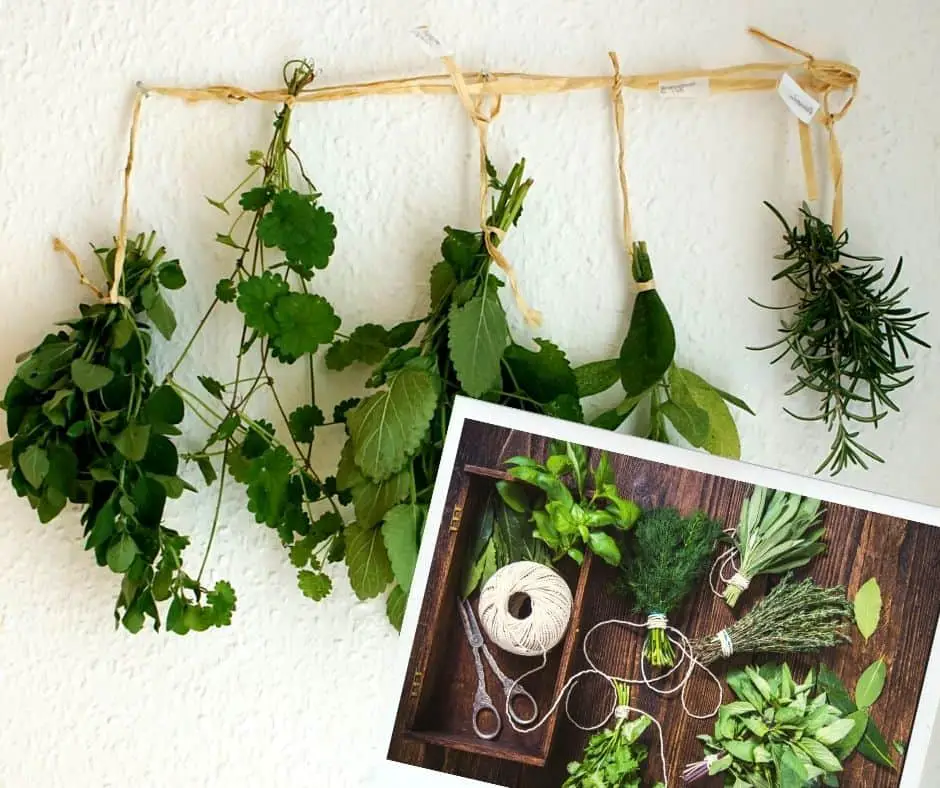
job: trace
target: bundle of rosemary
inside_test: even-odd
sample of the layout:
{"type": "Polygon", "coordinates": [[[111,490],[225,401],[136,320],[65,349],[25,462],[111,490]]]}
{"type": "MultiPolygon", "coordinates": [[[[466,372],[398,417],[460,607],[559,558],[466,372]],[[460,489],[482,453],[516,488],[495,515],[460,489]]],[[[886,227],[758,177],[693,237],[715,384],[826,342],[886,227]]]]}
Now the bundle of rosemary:
{"type": "Polygon", "coordinates": [[[788,574],[773,590],[742,618],[713,636],[692,641],[692,652],[698,662],[707,665],[723,657],[728,658],[735,653],[774,653],[783,654],[814,651],[850,641],[845,627],[852,621],[852,607],[842,586],[827,588],[817,586],[810,578],[798,583],[792,583],[792,575],[788,574]]]}
{"type": "Polygon", "coordinates": [[[617,592],[634,599],[636,611],[647,614],[647,633],[642,654],[654,667],[668,667],[674,665],[675,653],[666,630],[669,614],[677,608],[706,569],[709,556],[722,531],[722,524],[699,511],[685,518],[674,508],[662,508],[645,512],[637,523],[631,551],[632,559],[623,564],[614,588],[617,592]]]}
{"type": "Polygon", "coordinates": [[[815,556],[825,551],[826,547],[821,538],[825,529],[819,525],[822,516],[820,501],[781,491],[772,491],[756,485],[751,496],[743,501],[738,527],[732,536],[733,549],[738,553],[739,567],[728,581],[723,595],[728,604],[733,607],[754,578],[761,574],[779,574],[805,565],[815,556]]]}
{"type": "MultiPolygon", "coordinates": [[[[765,203],[783,225],[786,251],[775,258],[786,263],[773,280],[787,279],[800,293],[791,318],[781,322],[781,339],[756,350],[783,348],[771,363],[792,355],[791,368],[796,374],[796,382],[784,393],[791,396],[806,389],[819,395],[819,413],[814,416],[800,416],[788,410],[788,414],[802,420],[823,422],[834,435],[829,453],[816,470],[817,474],[828,466],[834,476],[850,464],[866,467],[865,457],[883,463],[880,457],[858,441],[859,430],[850,431],[850,422],[876,425],[890,412],[899,410],[892,398],[894,391],[912,382],[911,365],[900,360],[909,356],[907,342],[930,347],[912,332],[927,312],[916,314],[901,301],[908,288],[893,292],[902,270],[902,258],[885,285],[885,270],[873,266],[883,258],[855,256],[844,251],[850,237],[845,229],[836,237],[832,226],[812,214],[807,204],[802,206],[803,227],[791,227],[781,213],[769,203],[765,203]],[[844,261],[858,261],[855,266],[844,261]]],[[[750,299],[763,308],[780,309],[750,299]]]]}

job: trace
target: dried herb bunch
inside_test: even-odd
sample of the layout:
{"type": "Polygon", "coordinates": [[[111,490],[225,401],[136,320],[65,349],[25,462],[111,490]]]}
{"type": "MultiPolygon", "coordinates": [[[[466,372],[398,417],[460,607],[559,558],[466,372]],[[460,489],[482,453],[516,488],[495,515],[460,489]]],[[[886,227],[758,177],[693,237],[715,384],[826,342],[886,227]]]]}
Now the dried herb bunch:
{"type": "Polygon", "coordinates": [[[814,651],[849,641],[847,626],[852,621],[852,604],[847,600],[845,589],[840,586],[828,588],[817,586],[810,578],[797,583],[792,582],[792,575],[788,575],[740,619],[714,636],[698,639],[692,642],[692,651],[698,661],[707,665],[735,653],[768,653],[785,654],[814,651]]]}
{"type": "Polygon", "coordinates": [[[722,523],[698,511],[685,518],[674,508],[663,508],[644,512],[637,523],[629,551],[631,558],[623,563],[614,590],[635,600],[635,610],[650,616],[644,647],[644,656],[654,667],[671,667],[675,661],[674,649],[664,627],[666,617],[678,607],[707,567],[709,557],[722,531],[722,523]]]}
{"type": "Polygon", "coordinates": [[[807,389],[819,395],[819,414],[804,417],[786,409],[789,414],[801,420],[824,422],[833,437],[829,453],[816,469],[817,473],[828,468],[833,476],[851,464],[867,468],[866,460],[884,461],[859,440],[859,429],[852,429],[852,423],[878,425],[889,412],[898,410],[892,394],[912,380],[908,343],[930,347],[913,333],[918,323],[927,313],[915,313],[901,302],[908,288],[895,289],[902,271],[903,257],[887,281],[885,269],[874,265],[883,258],[858,256],[844,251],[850,238],[846,229],[836,236],[831,225],[812,214],[806,203],[801,207],[802,227],[791,226],[780,212],[769,203],[765,203],[783,225],[786,250],[775,258],[786,264],[772,279],[787,279],[799,292],[799,301],[791,307],[769,307],[754,301],[763,308],[793,310],[791,318],[782,320],[779,340],[756,350],[783,348],[771,363],[790,357],[797,380],[785,393],[791,396],[807,389]]]}

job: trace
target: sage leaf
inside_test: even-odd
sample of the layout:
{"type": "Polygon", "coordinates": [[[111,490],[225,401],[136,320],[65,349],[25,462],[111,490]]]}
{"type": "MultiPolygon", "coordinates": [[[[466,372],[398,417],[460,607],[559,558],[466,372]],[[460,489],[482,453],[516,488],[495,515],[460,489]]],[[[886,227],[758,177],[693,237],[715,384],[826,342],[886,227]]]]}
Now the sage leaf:
{"type": "Polygon", "coordinates": [[[452,309],[448,321],[450,355],[458,378],[463,388],[470,396],[479,397],[499,386],[500,377],[500,361],[509,342],[509,331],[504,309],[494,288],[487,285],[480,294],[472,298],[461,307],[452,309]]]}
{"type": "Polygon", "coordinates": [[[374,598],[384,591],[393,580],[393,574],[380,529],[367,529],[356,523],[352,523],[345,529],[346,561],[351,587],[360,600],[374,598]]]}
{"type": "Polygon", "coordinates": [[[428,431],[438,401],[439,379],[423,369],[405,367],[389,377],[388,388],[363,400],[347,414],[347,424],[355,449],[354,462],[371,481],[380,482],[401,470],[407,459],[417,450],[428,431]]]}
{"type": "Polygon", "coordinates": [[[389,621],[396,630],[400,631],[402,625],[407,599],[407,595],[397,584],[389,593],[386,603],[386,614],[389,621]]]}
{"type": "Polygon", "coordinates": [[[416,505],[408,503],[395,506],[386,513],[381,530],[394,577],[401,589],[407,593],[410,589],[418,555],[418,534],[420,510],[416,505]]]}
{"type": "Polygon", "coordinates": [[[859,630],[866,641],[874,634],[879,623],[882,605],[880,588],[876,578],[872,577],[861,586],[856,594],[854,601],[854,607],[855,619],[859,630]]]}
{"type": "Polygon", "coordinates": [[[855,694],[855,702],[859,709],[867,711],[878,699],[883,691],[886,679],[887,667],[883,658],[879,658],[862,673],[856,685],[855,694]]]}
{"type": "Polygon", "coordinates": [[[70,369],[72,380],[79,389],[87,393],[100,389],[107,385],[114,377],[114,372],[107,367],[90,363],[82,358],[72,360],[70,369]]]}

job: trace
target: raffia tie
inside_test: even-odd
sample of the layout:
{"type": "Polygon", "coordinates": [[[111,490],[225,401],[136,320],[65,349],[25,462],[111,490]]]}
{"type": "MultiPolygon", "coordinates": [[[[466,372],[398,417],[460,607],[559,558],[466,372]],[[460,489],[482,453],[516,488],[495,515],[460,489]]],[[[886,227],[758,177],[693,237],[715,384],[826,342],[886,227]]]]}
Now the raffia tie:
{"type": "Polygon", "coordinates": [[[453,57],[445,55],[442,60],[453,82],[454,88],[477,131],[479,140],[480,206],[480,225],[486,249],[491,258],[504,273],[512,291],[516,302],[527,323],[533,326],[540,325],[542,317],[540,312],[531,308],[522,295],[513,267],[498,248],[498,244],[506,233],[500,228],[487,223],[488,214],[487,198],[489,187],[487,140],[489,125],[498,114],[501,108],[502,95],[498,94],[489,95],[490,101],[488,110],[484,113],[483,106],[487,94],[481,93],[472,98],[465,81],[453,57]]]}
{"type": "MultiPolygon", "coordinates": [[[[856,97],[860,73],[858,69],[848,64],[835,61],[820,60],[810,53],[752,27],[750,33],[771,44],[804,58],[802,66],[806,74],[803,87],[821,102],[821,121],[826,130],[828,142],[828,163],[832,180],[833,195],[832,220],[833,232],[837,236],[841,233],[844,221],[843,210],[843,157],[835,132],[835,123],[844,117],[856,97]],[[830,109],[830,96],[833,91],[848,92],[848,96],[837,112],[830,109]]],[[[800,147],[808,198],[812,200],[818,199],[819,189],[816,177],[810,128],[807,124],[799,122],[800,147]]]]}

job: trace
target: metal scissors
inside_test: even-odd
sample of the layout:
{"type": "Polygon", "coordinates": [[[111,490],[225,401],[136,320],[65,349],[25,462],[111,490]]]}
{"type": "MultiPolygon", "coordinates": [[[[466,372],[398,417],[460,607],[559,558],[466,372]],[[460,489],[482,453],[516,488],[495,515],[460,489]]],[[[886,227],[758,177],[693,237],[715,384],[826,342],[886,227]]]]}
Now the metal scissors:
{"type": "Polygon", "coordinates": [[[473,652],[477,676],[477,689],[474,697],[472,723],[474,731],[480,739],[494,739],[501,732],[502,722],[500,715],[487,690],[481,653],[486,659],[501,685],[508,702],[508,711],[513,720],[521,725],[533,722],[538,717],[538,708],[535,698],[519,684],[505,675],[486,645],[471,605],[467,600],[458,599],[458,606],[467,641],[473,652]],[[479,715],[484,712],[490,712],[495,720],[495,727],[487,732],[479,728],[479,715]],[[522,698],[532,706],[531,716],[525,717],[519,714],[514,705],[518,698],[522,698]]]}

